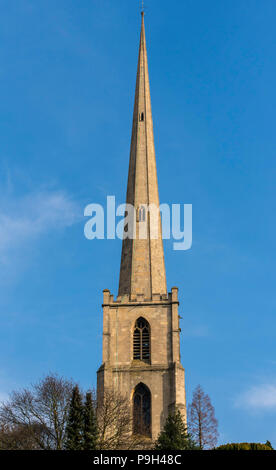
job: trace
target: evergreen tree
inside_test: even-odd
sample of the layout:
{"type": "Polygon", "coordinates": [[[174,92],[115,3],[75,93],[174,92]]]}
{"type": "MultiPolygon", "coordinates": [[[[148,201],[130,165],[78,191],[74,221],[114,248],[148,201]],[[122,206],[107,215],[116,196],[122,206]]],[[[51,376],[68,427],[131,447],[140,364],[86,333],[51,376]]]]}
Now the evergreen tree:
{"type": "Polygon", "coordinates": [[[96,418],[94,408],[93,406],[92,393],[87,391],[86,395],[86,399],[84,409],[84,450],[95,450],[97,445],[98,432],[96,418]]]}
{"type": "Polygon", "coordinates": [[[83,430],[84,424],[83,413],[83,409],[82,398],[78,386],[75,386],[73,389],[68,418],[66,429],[66,437],[65,446],[66,450],[83,450],[83,430]]]}
{"type": "Polygon", "coordinates": [[[157,450],[197,450],[198,448],[191,438],[187,432],[185,425],[183,421],[182,416],[178,409],[174,414],[170,414],[167,419],[163,430],[160,434],[156,443],[155,448],[157,450]]]}

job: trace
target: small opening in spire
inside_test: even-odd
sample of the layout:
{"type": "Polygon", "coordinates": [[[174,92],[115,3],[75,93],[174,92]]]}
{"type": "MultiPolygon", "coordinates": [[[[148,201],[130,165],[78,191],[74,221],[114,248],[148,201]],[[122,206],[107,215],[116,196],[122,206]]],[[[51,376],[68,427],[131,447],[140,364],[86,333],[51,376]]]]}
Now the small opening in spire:
{"type": "Polygon", "coordinates": [[[142,122],[144,121],[144,112],[141,112],[139,115],[139,121],[142,122]]]}
{"type": "Polygon", "coordinates": [[[145,222],[146,220],[146,210],[144,206],[140,206],[138,210],[138,221],[141,222],[145,222]]]}

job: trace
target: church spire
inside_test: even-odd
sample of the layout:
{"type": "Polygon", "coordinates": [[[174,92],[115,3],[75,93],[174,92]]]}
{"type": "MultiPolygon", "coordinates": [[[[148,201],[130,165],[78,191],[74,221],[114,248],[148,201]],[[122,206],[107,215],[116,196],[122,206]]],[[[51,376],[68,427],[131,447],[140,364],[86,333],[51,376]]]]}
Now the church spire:
{"type": "Polygon", "coordinates": [[[135,97],[128,181],[126,202],[134,206],[137,214],[135,218],[136,224],[136,239],[123,239],[119,289],[119,296],[128,295],[134,299],[138,294],[143,295],[145,299],[152,299],[154,294],[164,295],[167,293],[163,246],[161,230],[161,222],[159,212],[157,221],[158,229],[158,237],[153,238],[149,214],[143,208],[153,204],[159,208],[159,201],[155,154],[150,92],[144,18],[144,11],[141,11],[142,19],[135,97]],[[143,230],[143,240],[139,234],[143,230]]]}

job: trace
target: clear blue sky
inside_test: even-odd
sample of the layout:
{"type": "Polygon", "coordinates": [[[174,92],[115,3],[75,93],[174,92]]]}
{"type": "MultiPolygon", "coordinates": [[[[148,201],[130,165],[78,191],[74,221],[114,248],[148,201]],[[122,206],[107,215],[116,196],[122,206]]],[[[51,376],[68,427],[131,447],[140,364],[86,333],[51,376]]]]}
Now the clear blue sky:
{"type": "MultiPolygon", "coordinates": [[[[276,39],[275,26],[276,4],[274,0],[184,0],[146,0],[146,25],[160,195],[161,202],[193,204],[193,248],[186,252],[174,252],[170,241],[165,242],[168,287],[176,285],[180,287],[182,340],[182,361],[186,370],[188,402],[198,383],[209,393],[216,410],[222,442],[271,440],[276,447],[276,397],[275,196],[275,177],[276,39]]],[[[90,202],[104,203],[107,195],[114,195],[121,204],[125,198],[140,23],[137,0],[46,0],[0,0],[0,120],[0,396],[35,381],[49,371],[72,377],[85,388],[95,384],[96,370],[101,363],[102,291],[106,287],[117,294],[121,241],[87,241],[83,235],[83,207],[90,202]]]]}

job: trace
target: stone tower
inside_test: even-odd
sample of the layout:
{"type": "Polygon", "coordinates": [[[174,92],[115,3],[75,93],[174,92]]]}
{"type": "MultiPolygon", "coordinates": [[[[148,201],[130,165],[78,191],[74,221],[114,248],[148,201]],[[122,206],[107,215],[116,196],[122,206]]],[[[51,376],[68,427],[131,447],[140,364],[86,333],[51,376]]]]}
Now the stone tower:
{"type": "Polygon", "coordinates": [[[135,208],[135,217],[131,220],[136,229],[136,239],[126,238],[123,241],[120,273],[119,292],[116,301],[109,290],[104,290],[103,301],[103,362],[98,372],[98,394],[99,400],[106,389],[113,389],[129,397],[133,418],[133,433],[147,436],[156,439],[169,413],[177,406],[186,420],[184,370],[180,361],[180,335],[178,309],[178,288],[174,287],[171,292],[167,292],[160,213],[155,220],[159,230],[157,236],[152,234],[151,213],[146,210],[151,203],[159,207],[159,201],[149,80],[144,21],[144,13],[142,19],[131,144],[128,180],[126,202],[135,208]]]}

